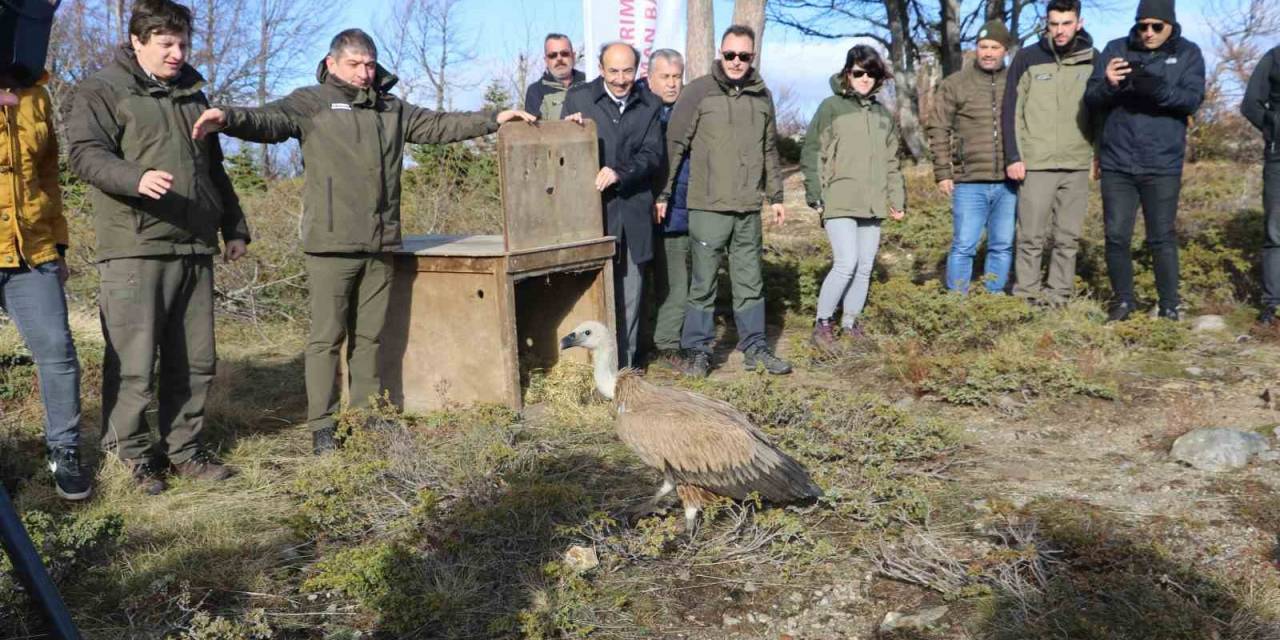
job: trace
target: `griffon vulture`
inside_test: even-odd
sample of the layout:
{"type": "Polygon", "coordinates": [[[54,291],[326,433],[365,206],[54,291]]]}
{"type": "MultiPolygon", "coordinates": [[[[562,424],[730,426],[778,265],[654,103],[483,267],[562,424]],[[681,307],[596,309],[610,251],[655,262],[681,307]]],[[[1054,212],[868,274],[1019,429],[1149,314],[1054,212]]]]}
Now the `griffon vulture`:
{"type": "Polygon", "coordinates": [[[701,507],[719,495],[741,500],[755,492],[766,501],[781,503],[819,497],[822,493],[803,466],[770,443],[765,434],[740,411],[729,404],[690,391],[653,385],[631,369],[618,370],[614,334],[600,322],[586,321],[560,340],[561,350],[579,346],[591,351],[596,389],[615,403],[617,432],[621,440],[649,466],[662,472],[665,480],[655,496],[641,508],[651,513],[662,498],[674,490],[681,500],[688,530],[693,531],[701,507]]]}

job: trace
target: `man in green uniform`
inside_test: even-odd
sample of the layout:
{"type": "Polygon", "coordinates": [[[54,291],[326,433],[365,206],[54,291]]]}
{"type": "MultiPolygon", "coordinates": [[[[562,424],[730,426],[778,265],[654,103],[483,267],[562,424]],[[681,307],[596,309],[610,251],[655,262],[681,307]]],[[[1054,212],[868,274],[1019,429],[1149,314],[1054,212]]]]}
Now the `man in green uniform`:
{"type": "MultiPolygon", "coordinates": [[[[771,93],[752,64],[756,43],[753,29],[735,24],[723,33],[720,55],[710,74],[691,81],[678,98],[667,125],[668,159],[679,159],[688,154],[690,170],[687,193],[692,260],[692,275],[681,343],[687,355],[681,367],[686,374],[699,377],[709,375],[712,344],[715,338],[714,308],[721,255],[727,252],[739,349],[743,352],[746,369],[762,367],[771,374],[789,374],[791,365],[773,354],[766,341],[764,292],[762,269],[762,200],[767,199],[774,219],[780,225],[785,219],[781,168],[777,150],[775,112],[771,93]]],[[[662,220],[670,203],[681,163],[672,161],[657,203],[657,217],[662,220]]]]}
{"type": "Polygon", "coordinates": [[[200,444],[206,396],[215,371],[212,258],[219,253],[219,232],[225,245],[224,260],[236,260],[245,254],[249,235],[242,210],[222,164],[222,152],[216,136],[193,143],[186,135],[207,105],[201,76],[186,62],[192,22],[190,9],[169,0],[138,0],[129,22],[130,44],[116,50],[113,60],[78,88],[68,123],[69,153],[72,170],[91,186],[101,287],[99,301],[106,348],[103,369],[103,447],[124,461],[143,490],[153,494],[164,490],[164,466],[153,452],[145,416],[156,380],[155,355],[159,350],[158,421],[168,460],[178,475],[218,481],[232,474],[200,444]]]}
{"type": "Polygon", "coordinates": [[[259,108],[223,108],[207,110],[193,128],[192,135],[197,140],[216,130],[253,142],[272,143],[299,138],[305,167],[304,210],[300,233],[310,288],[311,327],[305,358],[308,416],[317,455],[336,447],[334,416],[339,404],[338,375],[342,346],[346,340],[351,405],[361,407],[383,392],[376,360],[389,300],[392,271],[391,252],[401,247],[400,184],[405,144],[447,143],[494,133],[499,124],[517,118],[532,122],[535,118],[524,111],[507,110],[496,115],[484,113],[439,113],[412,105],[389,93],[398,79],[377,64],[377,49],[371,37],[357,28],[338,33],[317,70],[317,84],[296,90],[282,99],[259,108]]]}

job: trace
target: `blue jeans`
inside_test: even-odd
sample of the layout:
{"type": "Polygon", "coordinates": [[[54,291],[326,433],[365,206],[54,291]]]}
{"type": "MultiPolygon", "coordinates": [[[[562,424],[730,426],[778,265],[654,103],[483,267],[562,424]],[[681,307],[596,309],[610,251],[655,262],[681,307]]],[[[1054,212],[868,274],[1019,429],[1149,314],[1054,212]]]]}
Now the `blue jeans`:
{"type": "Polygon", "coordinates": [[[41,397],[45,411],[45,434],[48,447],[79,446],[80,400],[79,388],[80,376],[79,363],[69,327],[66,301],[56,262],[48,262],[32,268],[18,268],[0,269],[0,306],[12,319],[33,356],[37,366],[41,397]]]}
{"type": "Polygon", "coordinates": [[[953,242],[948,256],[946,268],[946,286],[953,291],[967,292],[972,276],[973,261],[984,230],[987,234],[987,253],[985,263],[985,285],[990,292],[1002,292],[1006,286],[1012,262],[1013,245],[1016,223],[1017,191],[1007,182],[955,183],[953,198],[953,242]]]}

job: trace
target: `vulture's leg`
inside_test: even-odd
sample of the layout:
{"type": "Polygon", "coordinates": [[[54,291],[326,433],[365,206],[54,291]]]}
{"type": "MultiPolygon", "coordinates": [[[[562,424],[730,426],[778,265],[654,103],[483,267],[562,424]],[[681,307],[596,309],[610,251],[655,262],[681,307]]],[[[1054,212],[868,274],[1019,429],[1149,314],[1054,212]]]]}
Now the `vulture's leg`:
{"type": "Polygon", "coordinates": [[[644,503],[632,509],[630,513],[633,517],[638,518],[651,515],[657,512],[661,500],[675,490],[675,484],[672,479],[667,478],[652,498],[644,503]]]}
{"type": "Polygon", "coordinates": [[[700,510],[698,506],[686,505],[684,509],[686,529],[686,533],[692,537],[696,531],[699,512],[700,510]]]}

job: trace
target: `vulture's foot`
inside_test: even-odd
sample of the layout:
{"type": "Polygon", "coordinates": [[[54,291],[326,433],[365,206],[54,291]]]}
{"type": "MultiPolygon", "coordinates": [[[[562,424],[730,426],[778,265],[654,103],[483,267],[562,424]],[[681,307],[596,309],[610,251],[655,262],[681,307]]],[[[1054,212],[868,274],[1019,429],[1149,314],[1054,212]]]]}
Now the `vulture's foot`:
{"type": "Polygon", "coordinates": [[[660,499],[652,499],[626,510],[626,518],[629,523],[634,525],[638,521],[647,517],[666,513],[668,508],[662,504],[660,499]]]}

